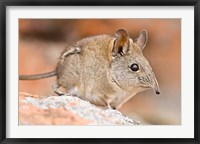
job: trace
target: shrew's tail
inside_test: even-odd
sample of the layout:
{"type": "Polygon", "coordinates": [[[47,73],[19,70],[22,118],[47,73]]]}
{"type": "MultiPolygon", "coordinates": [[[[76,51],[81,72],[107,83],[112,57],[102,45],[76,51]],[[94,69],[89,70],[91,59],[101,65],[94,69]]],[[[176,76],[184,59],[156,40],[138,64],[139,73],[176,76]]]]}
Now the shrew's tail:
{"type": "Polygon", "coordinates": [[[55,69],[54,71],[41,74],[31,75],[19,75],[19,80],[37,80],[50,77],[55,76],[56,76],[57,72],[55,69]]]}

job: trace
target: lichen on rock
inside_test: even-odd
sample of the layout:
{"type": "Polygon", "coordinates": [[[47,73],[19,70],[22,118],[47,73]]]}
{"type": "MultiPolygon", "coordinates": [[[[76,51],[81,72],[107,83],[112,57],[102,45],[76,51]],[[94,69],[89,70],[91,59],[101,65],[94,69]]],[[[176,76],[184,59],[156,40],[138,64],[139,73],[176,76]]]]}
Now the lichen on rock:
{"type": "Polygon", "coordinates": [[[109,109],[103,109],[96,106],[87,101],[82,100],[78,97],[65,95],[61,96],[56,96],[40,97],[25,93],[20,93],[19,98],[19,124],[22,125],[140,125],[140,122],[134,121],[135,120],[129,118],[118,111],[117,110],[109,109]]]}

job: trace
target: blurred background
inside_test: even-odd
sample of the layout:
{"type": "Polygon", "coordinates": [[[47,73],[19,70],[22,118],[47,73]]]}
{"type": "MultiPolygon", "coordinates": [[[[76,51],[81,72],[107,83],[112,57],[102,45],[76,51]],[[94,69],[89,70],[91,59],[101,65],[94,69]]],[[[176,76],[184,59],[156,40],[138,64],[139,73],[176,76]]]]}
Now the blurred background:
{"type": "MultiPolygon", "coordinates": [[[[127,30],[131,38],[136,39],[142,29],[146,29],[149,35],[148,42],[143,52],[145,56],[150,63],[159,83],[161,91],[161,95],[156,95],[153,90],[149,90],[139,93],[127,102],[118,110],[131,118],[140,121],[144,124],[165,125],[181,125],[181,19],[70,19],[19,19],[19,74],[35,74],[48,72],[55,69],[61,53],[67,46],[85,37],[94,35],[105,34],[114,35],[119,28],[122,28],[127,30]]],[[[50,78],[32,81],[19,81],[19,92],[25,92],[42,96],[55,95],[52,89],[52,85],[56,82],[56,77],[52,77],[50,78]]]]}

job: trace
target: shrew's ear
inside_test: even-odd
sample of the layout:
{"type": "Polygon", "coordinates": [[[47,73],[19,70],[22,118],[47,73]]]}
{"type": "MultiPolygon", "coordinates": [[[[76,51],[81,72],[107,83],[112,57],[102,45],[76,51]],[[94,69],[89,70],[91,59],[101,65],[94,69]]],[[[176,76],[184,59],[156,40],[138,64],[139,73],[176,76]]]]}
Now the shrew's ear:
{"type": "Polygon", "coordinates": [[[139,37],[135,40],[137,45],[143,50],[148,40],[148,32],[146,30],[142,30],[140,33],[139,37]]]}
{"type": "Polygon", "coordinates": [[[129,45],[129,36],[127,32],[123,29],[120,29],[116,31],[115,36],[116,37],[113,48],[112,53],[113,56],[117,56],[115,55],[120,54],[122,55],[124,54],[128,51],[129,45]]]}

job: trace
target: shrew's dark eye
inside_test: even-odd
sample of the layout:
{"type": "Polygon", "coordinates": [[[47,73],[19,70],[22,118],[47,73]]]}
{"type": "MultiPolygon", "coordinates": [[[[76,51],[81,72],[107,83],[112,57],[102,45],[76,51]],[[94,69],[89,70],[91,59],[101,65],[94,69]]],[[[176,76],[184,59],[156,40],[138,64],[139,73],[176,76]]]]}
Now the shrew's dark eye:
{"type": "Polygon", "coordinates": [[[138,71],[139,69],[139,68],[138,64],[134,63],[130,66],[130,69],[133,71],[138,71]]]}

